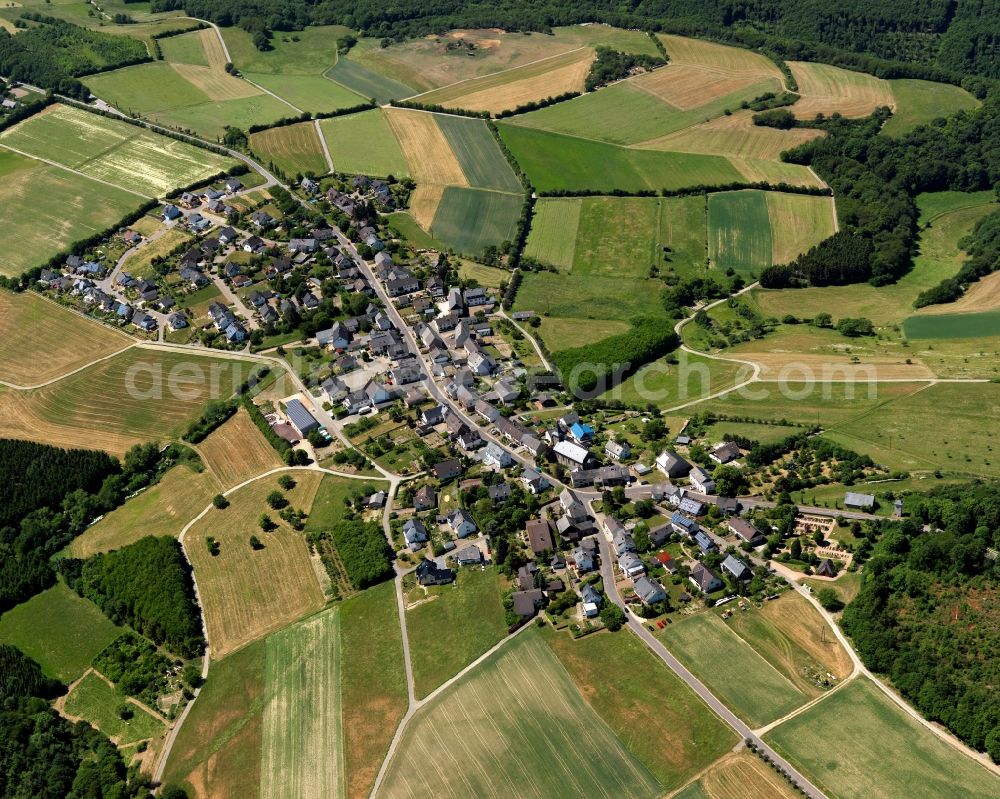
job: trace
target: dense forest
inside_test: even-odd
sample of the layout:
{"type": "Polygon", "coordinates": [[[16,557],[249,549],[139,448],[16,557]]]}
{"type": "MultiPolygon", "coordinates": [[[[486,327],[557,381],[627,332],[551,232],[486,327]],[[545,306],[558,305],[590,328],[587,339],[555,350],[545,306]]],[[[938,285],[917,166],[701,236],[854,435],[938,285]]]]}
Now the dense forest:
{"type": "Polygon", "coordinates": [[[199,609],[195,597],[192,575],[179,543],[175,538],[148,536],[135,543],[115,551],[95,555],[84,561],[67,559],[60,562],[61,570],[70,586],[82,596],[92,600],[114,622],[128,625],[158,644],[181,656],[193,657],[201,653],[204,645],[199,609]]]}
{"type": "Polygon", "coordinates": [[[923,496],[909,496],[906,507],[912,516],[900,522],[883,522],[880,536],[865,567],[861,592],[845,609],[842,622],[868,668],[888,675],[897,689],[927,717],[944,724],[969,745],[988,752],[994,760],[1000,761],[1000,699],[995,688],[1000,682],[1000,650],[998,584],[1000,569],[990,548],[1000,547],[1000,488],[994,483],[943,487],[923,496]]]}
{"type": "Polygon", "coordinates": [[[130,799],[150,796],[145,779],[136,777],[130,780],[124,763],[115,746],[104,736],[85,722],[71,722],[59,716],[48,704],[48,699],[62,687],[44,677],[38,664],[13,647],[0,644],[0,799],[130,799]]]}
{"type": "Polygon", "coordinates": [[[71,450],[25,441],[0,439],[0,527],[15,523],[30,512],[45,507],[58,507],[65,495],[78,489],[89,492],[97,492],[106,477],[121,472],[120,462],[103,452],[78,449],[71,450]]]}
{"type": "MultiPolygon", "coordinates": [[[[50,560],[97,517],[117,507],[132,493],[157,481],[162,474],[180,459],[190,456],[190,451],[173,445],[161,452],[156,444],[136,445],[126,455],[120,467],[112,458],[110,464],[103,460],[108,456],[95,455],[91,462],[83,454],[78,459],[71,453],[64,457],[45,445],[20,441],[17,445],[0,451],[16,457],[14,464],[25,464],[35,452],[42,463],[52,463],[53,476],[40,477],[44,488],[37,494],[27,494],[44,505],[33,509],[30,501],[22,506],[20,519],[7,513],[6,522],[0,526],[0,613],[54,584],[55,576],[50,560]],[[72,479],[61,476],[71,463],[89,464],[87,486],[75,486],[72,479]],[[105,464],[112,472],[95,486],[91,484],[105,464]],[[55,480],[64,479],[62,496],[56,496],[55,480]]],[[[10,491],[10,485],[1,490],[10,491]]]]}
{"type": "Polygon", "coordinates": [[[837,62],[889,77],[913,72],[912,65],[918,65],[925,77],[962,73],[1000,77],[1000,63],[996,50],[1000,34],[1000,0],[896,0],[892,3],[874,4],[850,0],[833,4],[824,0],[714,0],[638,0],[620,5],[602,0],[444,0],[400,0],[394,3],[352,0],[198,0],[152,0],[152,10],[184,9],[191,15],[212,20],[221,25],[238,25],[257,35],[258,46],[266,47],[269,31],[299,29],[308,24],[345,24],[369,36],[397,40],[458,27],[501,27],[510,30],[549,31],[552,27],[590,21],[719,37],[755,48],[768,48],[785,58],[837,62]]]}
{"type": "Polygon", "coordinates": [[[35,23],[13,35],[0,27],[0,73],[10,78],[84,99],[89,93],[76,78],[103,70],[151,60],[144,43],[127,36],[113,35],[91,30],[54,18],[30,13],[21,14],[21,19],[27,19],[35,23]]]}

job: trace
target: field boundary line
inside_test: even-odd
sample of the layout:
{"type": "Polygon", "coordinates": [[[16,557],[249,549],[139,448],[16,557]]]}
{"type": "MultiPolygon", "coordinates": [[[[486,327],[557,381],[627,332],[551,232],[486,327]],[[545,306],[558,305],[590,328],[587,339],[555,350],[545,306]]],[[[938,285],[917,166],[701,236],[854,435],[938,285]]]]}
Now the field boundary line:
{"type": "Polygon", "coordinates": [[[335,170],[331,154],[321,127],[321,120],[314,118],[313,123],[316,134],[320,142],[321,147],[328,169],[328,171],[331,175],[335,170]]]}
{"type": "Polygon", "coordinates": [[[587,49],[594,49],[589,45],[583,45],[578,47],[567,50],[513,67],[511,67],[471,78],[468,78],[412,95],[403,99],[407,101],[412,100],[436,92],[462,85],[469,82],[483,80],[547,61],[571,53],[587,49]]]}
{"type": "Polygon", "coordinates": [[[49,159],[27,153],[0,141],[0,147],[30,159],[61,169],[79,176],[137,196],[147,200],[155,199],[155,196],[146,195],[131,189],[123,187],[106,180],[85,173],[73,168],[49,159]]]}
{"type": "Polygon", "coordinates": [[[771,722],[763,726],[753,730],[755,734],[762,737],[778,726],[786,722],[791,720],[837,692],[845,686],[854,682],[861,675],[855,664],[851,674],[831,689],[821,694],[782,717],[771,722]]]}
{"type": "Polygon", "coordinates": [[[35,385],[25,386],[13,384],[6,381],[0,380],[0,385],[16,391],[30,391],[40,389],[61,381],[72,376],[88,369],[102,362],[116,357],[137,346],[139,342],[133,342],[119,350],[89,362],[68,372],[44,382],[35,385]]]}

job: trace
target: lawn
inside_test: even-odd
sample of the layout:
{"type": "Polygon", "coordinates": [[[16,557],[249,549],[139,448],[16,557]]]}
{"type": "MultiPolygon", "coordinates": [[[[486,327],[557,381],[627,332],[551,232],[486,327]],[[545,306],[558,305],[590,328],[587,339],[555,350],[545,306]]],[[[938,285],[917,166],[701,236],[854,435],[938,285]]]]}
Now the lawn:
{"type": "Polygon", "coordinates": [[[122,268],[137,279],[148,279],[155,280],[157,276],[156,271],[152,264],[153,258],[162,258],[181,244],[194,240],[194,236],[179,227],[172,227],[162,232],[155,240],[143,242],[136,251],[129,255],[122,268]]]}
{"type": "Polygon", "coordinates": [[[409,167],[381,108],[368,111],[322,120],[320,124],[336,171],[343,173],[358,173],[367,175],[409,177],[409,167]]]}
{"type": "Polygon", "coordinates": [[[6,612],[0,618],[0,642],[16,646],[41,665],[47,675],[69,684],[83,673],[96,655],[124,631],[112,622],[91,602],[80,597],[63,583],[59,583],[6,612]]]}
{"type": "Polygon", "coordinates": [[[905,713],[868,680],[860,678],[807,711],[774,729],[766,737],[769,743],[792,762],[823,791],[844,799],[888,799],[903,796],[913,799],[938,799],[942,797],[988,797],[1000,794],[1000,779],[938,738],[905,713]]]}
{"type": "Polygon", "coordinates": [[[215,492],[222,489],[209,472],[197,472],[186,464],[176,466],[168,471],[157,484],[143,491],[106,515],[73,540],[69,548],[72,557],[85,558],[99,552],[105,552],[131,544],[148,535],[177,537],[185,524],[207,506],[215,492]]]}
{"type": "Polygon", "coordinates": [[[231,159],[121,121],[100,116],[72,107],[57,105],[46,112],[32,117],[0,134],[0,143],[81,171],[90,176],[144,196],[161,196],[172,188],[189,185],[229,168],[234,163],[231,159]]]}
{"type": "Polygon", "coordinates": [[[459,572],[456,584],[435,591],[434,598],[407,611],[407,626],[410,645],[416,697],[423,698],[502,639],[506,633],[503,609],[501,605],[499,575],[494,567],[486,570],[464,569],[459,572]]]}
{"type": "Polygon", "coordinates": [[[522,195],[455,186],[447,186],[435,213],[430,232],[435,237],[460,253],[477,256],[488,246],[498,246],[505,241],[512,241],[516,235],[517,223],[523,203],[522,195]]]}
{"type": "MultiPolygon", "coordinates": [[[[324,602],[321,586],[302,533],[295,531],[268,506],[264,498],[277,489],[279,475],[256,481],[228,496],[231,506],[223,510],[213,509],[189,530],[185,539],[185,547],[198,583],[209,641],[214,657],[222,657],[257,638],[277,630],[321,608],[324,602]],[[273,532],[263,532],[256,521],[266,512],[278,527],[273,532]],[[219,543],[219,555],[212,556],[206,544],[206,536],[211,536],[219,543]],[[251,534],[257,535],[265,547],[255,551],[248,542],[251,534]]],[[[309,509],[321,478],[320,474],[301,470],[292,473],[297,486],[285,494],[291,506],[298,509],[309,509]]]]}
{"type": "Polygon", "coordinates": [[[568,674],[537,631],[530,628],[456,683],[453,688],[420,710],[407,729],[377,797],[435,796],[444,799],[477,799],[484,796],[595,796],[651,799],[664,795],[663,787],[649,770],[638,761],[577,690],[568,674]],[[434,768],[427,768],[428,758],[433,758],[434,768]]]}
{"type": "Polygon", "coordinates": [[[822,683],[830,673],[838,683],[851,674],[853,665],[849,655],[838,642],[833,632],[819,612],[798,593],[788,592],[776,600],[766,602],[760,610],[754,607],[747,611],[736,611],[725,623],[805,694],[811,697],[820,695],[825,689],[822,683]]]}
{"type": "Polygon", "coordinates": [[[158,439],[165,440],[181,434],[209,400],[228,398],[249,374],[251,364],[192,353],[165,352],[140,348],[133,348],[43,388],[24,392],[8,391],[0,392],[0,435],[16,438],[37,440],[56,445],[103,449],[121,456],[132,445],[158,439]]]}
{"type": "Polygon", "coordinates": [[[505,142],[537,190],[543,192],[585,189],[608,192],[617,189],[629,191],[676,189],[697,185],[721,185],[746,180],[729,160],[721,156],[665,152],[631,149],[592,140],[502,123],[498,127],[505,142]]]}
{"type": "Polygon", "coordinates": [[[580,220],[582,200],[578,198],[540,198],[535,205],[529,234],[524,254],[542,263],[555,266],[568,271],[574,266],[575,246],[580,220]]]}
{"type": "Polygon", "coordinates": [[[603,395],[603,400],[620,400],[627,404],[643,408],[650,404],[666,409],[720,391],[752,376],[751,368],[744,365],[681,352],[677,353],[678,363],[672,365],[661,359],[643,366],[633,375],[603,395]]]}
{"type": "Polygon", "coordinates": [[[716,614],[705,612],[675,622],[660,635],[668,649],[684,663],[721,700],[752,727],[758,727],[783,716],[805,703],[808,697],[740,638],[716,614]]]}
{"type": "Polygon", "coordinates": [[[341,663],[341,701],[347,795],[349,799],[365,799],[369,793],[397,726],[406,710],[407,692],[403,663],[402,638],[396,603],[395,582],[386,582],[349,599],[340,605],[341,663]]]}
{"type": "Polygon", "coordinates": [[[324,175],[328,170],[327,165],[314,123],[310,121],[291,125],[273,128],[250,135],[250,147],[264,163],[271,162],[288,175],[311,173],[324,175]]]}
{"type": "MultiPolygon", "coordinates": [[[[113,187],[49,164],[0,148],[0,219],[3,223],[7,245],[4,259],[0,265],[0,275],[15,276],[32,267],[42,265],[51,257],[68,248],[71,244],[108,228],[141,204],[142,198],[122,189],[113,187]]],[[[0,142],[21,148],[7,139],[0,138],[0,142]]]]}
{"type": "Polygon", "coordinates": [[[262,725],[261,799],[300,799],[304,797],[339,799],[346,797],[346,778],[343,759],[343,737],[340,682],[342,669],[339,608],[334,607],[275,633],[267,639],[265,649],[265,702],[262,725]]]}
{"type": "Polygon", "coordinates": [[[64,708],[67,715],[84,719],[96,727],[120,746],[154,738],[165,732],[165,726],[161,721],[133,703],[129,703],[134,715],[128,720],[123,720],[118,713],[118,708],[126,701],[124,695],[119,693],[98,674],[92,670],[80,681],[66,697],[64,708]]]}
{"type": "Polygon", "coordinates": [[[0,290],[0,339],[4,342],[3,351],[0,355],[0,379],[19,385],[37,384],[60,376],[122,349],[132,343],[132,339],[106,326],[84,318],[31,292],[11,293],[0,290]],[[39,360],[39,353],[44,353],[44,360],[39,360]]]}
{"type": "Polygon", "coordinates": [[[222,660],[213,660],[206,682],[179,731],[165,768],[164,783],[185,782],[197,799],[259,795],[262,742],[262,711],[265,701],[264,683],[265,641],[258,640],[222,660]]]}
{"type": "Polygon", "coordinates": [[[712,265],[723,271],[731,269],[750,278],[772,263],[771,240],[771,226],[768,213],[768,206],[765,194],[759,191],[739,191],[711,194],[708,200],[708,250],[712,265]]]}
{"type": "Polygon", "coordinates": [[[908,79],[897,79],[889,81],[892,93],[896,101],[896,110],[891,119],[886,122],[882,129],[885,134],[892,136],[902,136],[919,125],[926,124],[937,118],[949,116],[959,110],[970,110],[979,106],[980,102],[976,98],[960,87],[948,84],[922,80],[908,79]]]}
{"type": "Polygon", "coordinates": [[[730,749],[735,743],[735,735],[713,712],[629,631],[619,634],[594,634],[576,641],[570,636],[547,627],[541,635],[559,659],[588,703],[667,790],[677,788],[730,749]],[[637,728],[643,730],[643,735],[636,735],[637,728]]]}
{"type": "Polygon", "coordinates": [[[470,186],[474,187],[521,194],[524,190],[521,184],[488,128],[485,121],[448,115],[436,115],[437,124],[455,155],[470,186]]]}

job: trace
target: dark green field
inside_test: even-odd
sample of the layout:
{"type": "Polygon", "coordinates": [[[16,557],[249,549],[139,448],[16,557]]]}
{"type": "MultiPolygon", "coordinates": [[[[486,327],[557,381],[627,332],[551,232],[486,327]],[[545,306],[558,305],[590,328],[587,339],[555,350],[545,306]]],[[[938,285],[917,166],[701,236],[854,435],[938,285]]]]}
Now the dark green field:
{"type": "Polygon", "coordinates": [[[732,269],[743,274],[756,274],[771,263],[771,229],[765,193],[758,191],[738,191],[710,195],[708,203],[708,241],[709,253],[714,266],[723,270],[732,269]]]}
{"type": "Polygon", "coordinates": [[[904,332],[907,338],[915,340],[936,339],[977,338],[1000,335],[1000,310],[974,313],[943,314],[911,316],[904,321],[904,332]]]}
{"type": "Polygon", "coordinates": [[[347,58],[341,58],[335,65],[327,70],[325,75],[329,78],[352,90],[362,96],[375,99],[377,103],[383,104],[393,99],[400,99],[411,96],[416,93],[414,89],[404,84],[377,73],[355,61],[347,58]]]}
{"type": "Polygon", "coordinates": [[[471,186],[501,191],[518,193],[522,191],[522,186],[504,156],[483,120],[471,119],[448,115],[436,115],[435,120],[453,150],[471,186]]]}
{"type": "Polygon", "coordinates": [[[445,190],[431,226],[432,235],[460,252],[478,256],[488,245],[497,245],[514,238],[518,219],[523,200],[520,195],[460,187],[449,186],[445,190]]]}

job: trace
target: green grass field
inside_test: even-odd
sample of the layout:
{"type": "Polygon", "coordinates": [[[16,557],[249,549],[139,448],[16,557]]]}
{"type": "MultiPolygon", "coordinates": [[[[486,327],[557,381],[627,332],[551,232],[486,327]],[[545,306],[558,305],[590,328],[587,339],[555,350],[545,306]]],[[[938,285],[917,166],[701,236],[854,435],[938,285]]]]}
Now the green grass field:
{"type": "Polygon", "coordinates": [[[968,208],[995,202],[996,198],[995,192],[988,190],[977,192],[942,191],[938,192],[925,192],[920,194],[915,198],[919,212],[918,224],[923,227],[945,214],[968,208]]]}
{"type": "Polygon", "coordinates": [[[336,171],[344,173],[359,173],[367,175],[409,177],[409,167],[382,110],[376,109],[370,111],[322,120],[320,124],[336,171]]]}
{"type": "Polygon", "coordinates": [[[246,79],[272,92],[303,111],[322,113],[355,106],[366,102],[368,98],[359,95],[347,88],[322,75],[278,75],[251,72],[245,74],[246,79]]]}
{"type": "Polygon", "coordinates": [[[442,250],[447,249],[447,245],[423,230],[408,212],[393,212],[388,219],[390,227],[400,236],[417,248],[436,249],[442,250]]]}
{"type": "Polygon", "coordinates": [[[889,80],[892,93],[896,101],[896,111],[883,127],[883,132],[891,136],[901,136],[919,125],[928,123],[936,118],[948,116],[961,110],[969,110],[979,106],[981,102],[959,86],[929,81],[909,79],[889,80]]]}
{"type": "Polygon", "coordinates": [[[765,193],[757,191],[741,191],[712,194],[708,200],[708,241],[709,257],[716,268],[723,270],[733,269],[744,275],[756,275],[765,267],[771,265],[771,229],[765,193]]]}
{"type": "Polygon", "coordinates": [[[668,669],[630,631],[620,635],[597,634],[575,641],[568,635],[546,627],[541,636],[559,659],[588,703],[667,790],[677,788],[730,749],[735,741],[735,734],[705,706],[699,698],[668,669]]]}
{"type": "Polygon", "coordinates": [[[500,601],[499,575],[495,569],[480,570],[466,569],[460,571],[456,584],[439,589],[436,598],[407,611],[407,625],[417,698],[424,697],[503,638],[506,633],[503,611],[500,601]]]}
{"type": "Polygon", "coordinates": [[[347,509],[344,500],[350,497],[352,493],[366,485],[370,486],[372,492],[381,489],[386,489],[388,484],[377,479],[363,482],[328,474],[324,474],[311,506],[305,529],[318,531],[327,530],[333,525],[342,520],[347,509]]]}
{"type": "Polygon", "coordinates": [[[185,783],[190,787],[199,786],[201,796],[258,796],[260,791],[262,732],[262,712],[265,701],[264,682],[265,640],[258,640],[222,660],[213,660],[206,682],[179,731],[165,768],[164,783],[185,783]]]}
{"type": "MultiPolygon", "coordinates": [[[[542,339],[552,352],[596,342],[613,335],[626,332],[630,327],[629,323],[618,320],[599,320],[583,318],[544,317],[535,335],[542,339]]],[[[530,306],[519,306],[519,308],[530,308],[530,306]]]]}
{"type": "Polygon", "coordinates": [[[431,226],[431,235],[458,251],[471,255],[479,255],[485,247],[513,240],[516,233],[517,224],[524,198],[519,195],[449,185],[445,190],[431,226]]]}
{"type": "Polygon", "coordinates": [[[202,31],[193,31],[188,33],[163,38],[160,42],[160,47],[164,61],[170,62],[192,64],[204,66],[209,66],[209,61],[202,42],[202,31]]]}
{"type": "Polygon", "coordinates": [[[165,724],[135,704],[129,703],[134,715],[128,720],[120,719],[118,709],[125,701],[125,696],[119,693],[95,672],[89,672],[67,696],[65,702],[65,712],[69,715],[85,719],[115,741],[120,746],[157,737],[165,732],[165,724]]]}
{"type": "Polygon", "coordinates": [[[783,716],[806,702],[808,698],[784,676],[727,627],[715,614],[705,612],[676,622],[661,633],[665,644],[707,687],[738,715],[753,727],[760,726],[783,716]]]}
{"type": "Polygon", "coordinates": [[[536,202],[530,230],[525,249],[525,255],[546,264],[554,265],[568,271],[572,268],[574,261],[576,239],[580,221],[582,200],[578,198],[541,198],[536,202]]]}
{"type": "Polygon", "coordinates": [[[325,174],[328,170],[326,162],[314,123],[310,121],[266,130],[249,135],[250,148],[265,163],[270,162],[289,175],[303,173],[325,174]]]}
{"type": "Polygon", "coordinates": [[[145,196],[160,195],[175,187],[189,185],[226,169],[234,164],[231,159],[117,120],[107,118],[66,106],[56,106],[47,112],[32,117],[0,134],[0,143],[78,170],[90,176],[145,196]]]}
{"type": "Polygon", "coordinates": [[[709,443],[721,442],[727,434],[746,438],[766,444],[779,442],[789,436],[803,432],[803,428],[795,426],[776,424],[766,424],[747,422],[720,421],[710,424],[705,428],[704,437],[709,443]]]}
{"type": "Polygon", "coordinates": [[[377,796],[398,799],[433,796],[445,799],[477,799],[484,796],[595,796],[652,799],[665,793],[653,774],[638,761],[577,690],[569,675],[535,629],[529,629],[455,684],[452,689],[419,711],[409,726],[377,796]],[[427,768],[432,757],[434,768],[427,768]]]}
{"type": "Polygon", "coordinates": [[[86,669],[96,655],[122,633],[122,629],[113,623],[91,602],[80,597],[61,582],[0,616],[0,642],[16,646],[41,665],[46,674],[67,684],[78,678],[86,669]]]}
{"type": "Polygon", "coordinates": [[[380,74],[349,58],[340,58],[335,65],[326,71],[325,75],[334,80],[363,97],[374,99],[380,105],[395,99],[403,99],[416,93],[414,89],[400,82],[380,74]]]}
{"type": "Polygon", "coordinates": [[[662,360],[655,361],[640,368],[636,373],[605,393],[601,398],[607,400],[618,400],[637,407],[645,407],[651,403],[663,408],[669,408],[725,389],[752,376],[752,368],[739,364],[678,352],[678,364],[669,364],[662,360]]]}
{"type": "Polygon", "coordinates": [[[861,678],[805,712],[768,733],[766,739],[829,795],[849,799],[891,799],[902,796],[914,799],[938,799],[942,797],[988,797],[1000,794],[1000,780],[986,769],[950,747],[900,709],[868,680],[861,678]]]}
{"type": "Polygon", "coordinates": [[[651,140],[722,115],[726,109],[736,110],[744,100],[749,100],[768,91],[775,91],[779,85],[776,80],[767,80],[746,87],[693,109],[680,110],[638,87],[653,74],[648,74],[616,83],[597,91],[535,111],[515,117],[512,124],[622,145],[630,145],[651,140]]]}
{"type": "Polygon", "coordinates": [[[104,230],[140,204],[143,199],[133,194],[68,171],[0,148],[0,216],[8,245],[6,255],[0,263],[0,275],[16,275],[34,266],[42,264],[72,243],[104,230]]]}
{"type": "Polygon", "coordinates": [[[986,311],[982,312],[924,315],[912,316],[904,320],[903,330],[907,338],[912,340],[933,339],[954,339],[990,337],[1000,335],[1000,311],[986,311]]]}
{"type": "Polygon", "coordinates": [[[470,186],[514,193],[523,193],[523,188],[486,125],[485,121],[449,115],[437,115],[435,119],[455,155],[470,186]]]}
{"type": "Polygon", "coordinates": [[[255,124],[268,124],[295,113],[285,102],[263,93],[252,96],[208,102],[183,108],[170,110],[150,115],[162,124],[182,129],[193,130],[204,138],[213,139],[221,138],[222,131],[227,126],[239,127],[244,130],[255,124]]]}
{"type": "Polygon", "coordinates": [[[658,200],[643,198],[584,198],[581,202],[579,225],[574,248],[573,274],[636,279],[647,278],[650,265],[656,262],[659,213],[658,200]]]}
{"type": "Polygon", "coordinates": [[[343,758],[343,738],[340,685],[341,664],[339,608],[334,607],[268,637],[265,650],[265,705],[263,713],[261,781],[260,796],[264,799],[297,799],[308,796],[341,799],[346,796],[346,782],[343,758]]]}
{"type": "Polygon", "coordinates": [[[222,34],[234,64],[242,71],[249,73],[279,75],[319,75],[337,61],[337,39],[351,32],[347,27],[331,25],[327,26],[309,26],[297,32],[275,31],[269,40],[270,50],[260,50],[255,47],[251,34],[236,26],[222,28],[222,34]]]}
{"type": "Polygon", "coordinates": [[[209,96],[184,78],[166,61],[157,61],[87,77],[86,86],[94,93],[127,113],[146,115],[210,102],[209,96]]]}
{"type": "Polygon", "coordinates": [[[498,125],[503,139],[537,190],[544,192],[585,189],[608,192],[617,189],[628,191],[678,189],[695,185],[722,185],[746,180],[725,157],[629,149],[601,142],[502,123],[498,125]]]}
{"type": "Polygon", "coordinates": [[[525,275],[516,299],[516,309],[530,309],[539,314],[578,319],[609,320],[627,321],[637,315],[659,315],[664,311],[659,296],[662,285],[653,280],[619,280],[614,278],[558,274],[549,272],[532,272],[525,275]]]}

